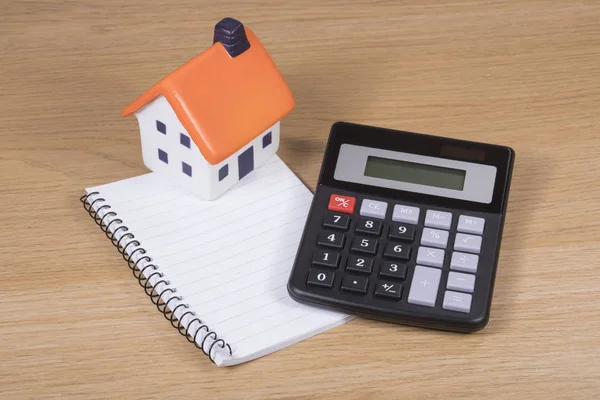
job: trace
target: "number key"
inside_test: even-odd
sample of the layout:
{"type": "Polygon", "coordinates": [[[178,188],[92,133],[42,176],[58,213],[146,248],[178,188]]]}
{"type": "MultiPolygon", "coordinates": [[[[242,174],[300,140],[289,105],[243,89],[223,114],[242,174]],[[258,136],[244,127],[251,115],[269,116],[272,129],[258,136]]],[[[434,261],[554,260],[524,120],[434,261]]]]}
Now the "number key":
{"type": "Polygon", "coordinates": [[[388,257],[397,258],[403,260],[409,260],[410,256],[410,248],[408,245],[402,244],[388,243],[385,248],[384,252],[384,256],[388,257]]]}
{"type": "Polygon", "coordinates": [[[386,261],[382,263],[380,271],[380,276],[395,279],[399,279],[403,280],[406,279],[407,271],[407,265],[393,262],[386,261]]]}
{"type": "Polygon", "coordinates": [[[377,239],[357,237],[355,237],[351,249],[352,251],[370,254],[374,255],[377,251],[377,239]]]}
{"type": "Polygon", "coordinates": [[[312,265],[318,265],[333,268],[337,268],[339,261],[340,255],[338,252],[321,249],[317,249],[313,256],[312,265]]]}
{"type": "Polygon", "coordinates": [[[347,230],[349,225],[350,219],[348,215],[333,213],[328,213],[324,220],[323,226],[329,228],[347,230]]]}
{"type": "Polygon", "coordinates": [[[398,223],[393,223],[390,229],[389,236],[390,239],[393,239],[412,242],[415,237],[415,226],[406,224],[398,223]]]}
{"type": "Polygon", "coordinates": [[[372,272],[373,260],[367,257],[355,255],[349,255],[347,263],[347,271],[370,274],[372,272]]]}
{"type": "Polygon", "coordinates": [[[370,235],[380,236],[382,229],[382,222],[380,221],[369,219],[361,218],[357,223],[356,228],[356,232],[362,233],[370,235]]]}
{"type": "Polygon", "coordinates": [[[334,271],[323,271],[315,270],[311,269],[308,277],[307,284],[313,286],[318,286],[332,288],[335,275],[334,271]]]}
{"type": "Polygon", "coordinates": [[[343,248],[344,244],[344,234],[341,233],[323,232],[319,234],[318,245],[336,248],[343,248]]]}

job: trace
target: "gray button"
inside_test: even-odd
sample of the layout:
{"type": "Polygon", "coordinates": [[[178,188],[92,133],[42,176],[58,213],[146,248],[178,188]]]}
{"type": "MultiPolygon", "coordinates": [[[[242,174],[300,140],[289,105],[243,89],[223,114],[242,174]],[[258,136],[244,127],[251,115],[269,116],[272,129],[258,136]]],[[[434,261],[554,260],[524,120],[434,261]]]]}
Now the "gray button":
{"type": "Polygon", "coordinates": [[[395,222],[404,222],[413,224],[417,224],[419,219],[420,211],[418,207],[407,206],[403,205],[395,205],[393,211],[392,220],[395,222]]]}
{"type": "Polygon", "coordinates": [[[477,217],[473,217],[464,215],[460,215],[458,222],[457,229],[460,232],[476,234],[483,234],[485,223],[485,219],[477,217]]]}
{"type": "Polygon", "coordinates": [[[482,240],[481,236],[470,235],[459,233],[457,233],[455,238],[454,249],[460,251],[465,251],[475,253],[479,253],[480,251],[482,240]]]}
{"type": "Polygon", "coordinates": [[[445,254],[444,250],[427,247],[419,247],[417,257],[417,264],[419,264],[436,267],[442,267],[444,259],[445,254]]]}
{"type": "Polygon", "coordinates": [[[475,275],[456,272],[449,272],[447,284],[447,289],[455,290],[465,292],[472,293],[474,289],[475,283],[475,275]]]}
{"type": "Polygon", "coordinates": [[[452,219],[452,214],[448,212],[445,212],[433,210],[427,210],[425,220],[425,226],[449,230],[451,225],[452,219]]]}
{"type": "Polygon", "coordinates": [[[375,218],[384,219],[386,215],[387,206],[386,202],[364,199],[362,202],[360,210],[360,215],[362,216],[375,218]]]}
{"type": "Polygon", "coordinates": [[[475,273],[477,270],[479,257],[478,255],[458,252],[453,252],[451,257],[450,268],[453,270],[475,273]]]}
{"type": "Polygon", "coordinates": [[[421,305],[430,307],[434,307],[436,301],[441,273],[441,269],[420,266],[416,266],[414,273],[408,298],[408,303],[421,305]]]}
{"type": "Polygon", "coordinates": [[[442,307],[447,310],[458,311],[458,312],[469,313],[472,299],[472,295],[468,294],[450,291],[446,291],[444,296],[443,305],[442,307]]]}
{"type": "Polygon", "coordinates": [[[424,228],[422,233],[421,242],[422,245],[441,248],[445,248],[447,245],[449,233],[448,231],[441,230],[428,228],[424,228]]]}

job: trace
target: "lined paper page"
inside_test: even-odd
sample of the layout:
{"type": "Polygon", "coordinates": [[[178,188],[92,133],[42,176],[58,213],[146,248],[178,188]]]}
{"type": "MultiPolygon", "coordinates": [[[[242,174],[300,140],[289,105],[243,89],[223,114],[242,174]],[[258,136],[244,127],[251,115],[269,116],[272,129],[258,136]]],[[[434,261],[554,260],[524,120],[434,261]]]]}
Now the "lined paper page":
{"type": "MultiPolygon", "coordinates": [[[[232,347],[232,358],[223,351],[214,353],[216,365],[233,365],[260,357],[341,324],[352,318],[347,315],[300,304],[289,298],[286,286],[313,195],[276,155],[271,162],[253,172],[242,182],[217,200],[204,201],[152,173],[88,189],[89,193],[97,190],[140,243],[169,284],[183,300],[169,303],[172,310],[179,303],[187,304],[206,325],[232,347]]],[[[180,307],[176,315],[180,317],[185,309],[180,307]]],[[[188,324],[192,317],[186,316],[182,322],[188,324]]],[[[134,261],[140,258],[140,252],[134,255],[134,261]]]]}

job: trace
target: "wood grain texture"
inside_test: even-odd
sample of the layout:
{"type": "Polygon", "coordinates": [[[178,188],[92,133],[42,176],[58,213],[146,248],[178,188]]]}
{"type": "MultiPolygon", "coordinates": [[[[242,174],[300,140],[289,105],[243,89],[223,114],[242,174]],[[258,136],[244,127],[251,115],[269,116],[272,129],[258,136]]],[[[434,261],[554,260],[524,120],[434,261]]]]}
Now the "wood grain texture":
{"type": "Polygon", "coordinates": [[[0,223],[0,398],[130,398],[287,399],[344,398],[462,399],[467,398],[590,399],[600,398],[600,160],[600,4],[596,1],[338,1],[248,2],[183,0],[179,2],[117,1],[16,1],[0,5],[0,223]],[[115,249],[82,209],[78,199],[84,188],[144,173],[136,120],[119,118],[120,109],[163,76],[211,44],[213,24],[225,15],[239,18],[259,36],[287,80],[297,100],[297,108],[283,122],[280,156],[313,190],[329,128],[336,119],[507,145],[515,148],[517,155],[490,323],[480,334],[461,335],[394,325],[360,319],[253,362],[231,368],[217,368],[174,331],[150,303],[115,249]]]}

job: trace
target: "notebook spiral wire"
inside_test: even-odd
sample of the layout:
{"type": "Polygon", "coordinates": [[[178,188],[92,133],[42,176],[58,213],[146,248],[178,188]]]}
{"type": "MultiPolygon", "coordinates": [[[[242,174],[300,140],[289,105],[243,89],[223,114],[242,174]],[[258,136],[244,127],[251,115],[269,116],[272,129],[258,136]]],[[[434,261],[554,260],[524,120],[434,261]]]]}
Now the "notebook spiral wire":
{"type": "Polygon", "coordinates": [[[106,200],[98,196],[100,192],[92,192],[79,198],[85,210],[105,234],[125,260],[133,275],[155,306],[178,332],[199,349],[214,363],[212,350],[216,346],[232,354],[231,346],[222,339],[189,309],[189,305],[181,303],[174,306],[171,302],[183,301],[183,297],[176,295],[176,289],[168,287],[170,283],[156,265],[152,263],[152,259],[123,222],[114,211],[106,211],[111,209],[111,205],[103,204],[106,200]],[[214,340],[206,352],[205,344],[208,339],[214,340]],[[192,319],[185,327],[182,322],[187,317],[192,319]],[[198,344],[198,336],[205,331],[202,341],[198,344]],[[176,318],[176,313],[179,308],[182,313],[180,318],[176,318]],[[105,210],[104,215],[100,215],[100,210],[105,210]],[[154,283],[150,283],[153,278],[158,280],[154,283]],[[135,255],[139,255],[137,260],[133,260],[135,255]],[[168,293],[168,300],[163,300],[168,293]],[[197,326],[195,331],[190,329],[197,326]],[[162,288],[158,288],[160,284],[163,284],[162,288]],[[121,233],[119,238],[116,233],[121,233]]]}

